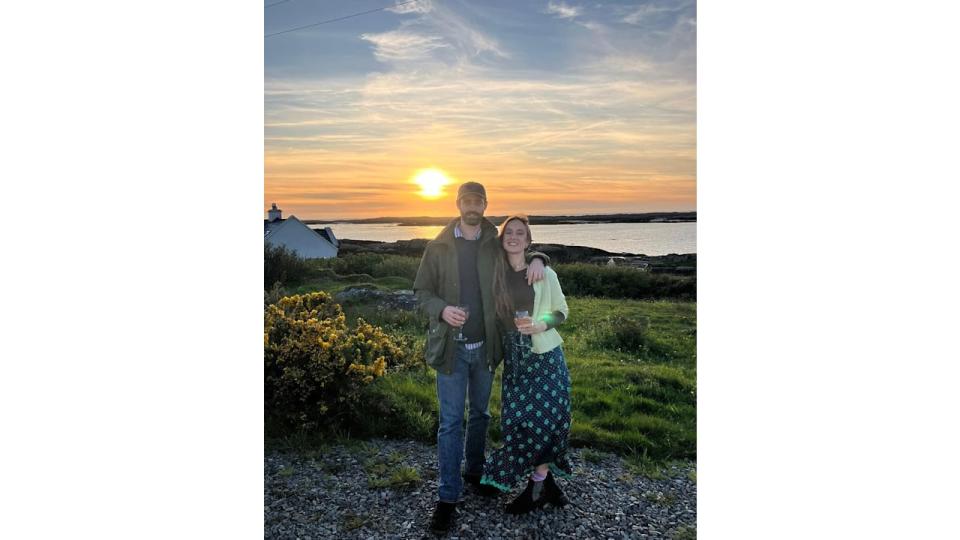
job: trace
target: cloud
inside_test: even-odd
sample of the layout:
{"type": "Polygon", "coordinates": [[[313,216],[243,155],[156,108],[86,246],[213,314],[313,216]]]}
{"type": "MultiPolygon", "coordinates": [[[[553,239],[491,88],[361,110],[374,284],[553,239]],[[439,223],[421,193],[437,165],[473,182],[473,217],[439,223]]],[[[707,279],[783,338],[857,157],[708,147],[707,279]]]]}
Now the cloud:
{"type": "Polygon", "coordinates": [[[419,0],[412,3],[406,3],[389,8],[386,10],[398,14],[409,14],[413,13],[418,14],[423,14],[432,11],[433,7],[431,0],[419,0]]]}
{"type": "MultiPolygon", "coordinates": [[[[675,200],[695,197],[695,87],[685,82],[653,83],[627,80],[601,72],[543,80],[532,78],[491,78],[484,70],[470,69],[451,78],[445,70],[383,73],[369,76],[355,94],[341,94],[342,100],[329,103],[313,97],[319,87],[327,90],[320,95],[332,97],[343,83],[321,80],[299,82],[305,98],[296,98],[295,83],[276,81],[285,93],[270,99],[313,103],[314,111],[306,116],[300,108],[289,118],[280,112],[271,115],[266,136],[266,173],[273,197],[324,190],[324,186],[361,186],[380,185],[387,195],[390,185],[404,194],[406,176],[424,166],[435,165],[458,177],[484,179],[494,188],[508,189],[510,179],[522,179],[541,187],[548,183],[558,190],[580,193],[584,204],[598,200],[600,192],[618,192],[617,204],[652,204],[660,196],[662,205],[676,205],[675,200]],[[325,121],[319,125],[297,125],[293,118],[325,121]]],[[[370,200],[368,192],[354,191],[358,199],[370,200]]],[[[533,208],[533,201],[524,201],[521,206],[533,208]]]]}
{"type": "Polygon", "coordinates": [[[662,13],[678,13],[692,11],[696,8],[692,2],[683,1],[678,2],[673,5],[667,5],[645,4],[634,10],[621,19],[623,22],[633,25],[639,25],[649,19],[653,18],[662,13]]]}
{"type": "Polygon", "coordinates": [[[468,64],[477,56],[486,53],[498,58],[509,58],[510,56],[495,39],[474,27],[463,18],[445,7],[426,2],[422,5],[418,3],[401,6],[401,10],[410,6],[415,7],[404,12],[419,15],[416,19],[403,21],[399,29],[382,33],[367,33],[361,35],[361,39],[374,43],[374,56],[378,61],[388,63],[417,61],[421,64],[430,61],[441,63],[449,66],[468,64]]]}
{"type": "Polygon", "coordinates": [[[454,178],[481,180],[497,196],[498,212],[521,209],[531,213],[579,213],[594,208],[605,211],[679,210],[692,208],[696,199],[696,155],[695,6],[681,0],[679,8],[614,7],[607,14],[581,7],[556,0],[513,11],[516,20],[505,20],[503,7],[487,8],[486,3],[420,2],[391,9],[401,15],[390,31],[357,30],[364,62],[356,69],[269,77],[265,82],[265,194],[304,216],[442,215],[453,210],[452,201],[420,201],[408,180],[416,170],[433,165],[454,178]],[[565,40],[570,49],[549,49],[556,39],[565,40]],[[645,30],[622,24],[627,17],[645,30]],[[557,25],[557,18],[574,23],[557,25]]]}
{"type": "Polygon", "coordinates": [[[550,1],[547,6],[546,13],[556,15],[560,18],[565,19],[573,19],[581,14],[581,7],[569,6],[562,2],[555,4],[554,2],[550,1]]]}
{"type": "Polygon", "coordinates": [[[577,23],[588,29],[598,33],[606,31],[606,27],[599,23],[592,21],[588,21],[581,23],[577,23]]]}
{"type": "Polygon", "coordinates": [[[655,14],[666,11],[667,10],[653,5],[647,4],[640,7],[623,18],[622,21],[629,24],[638,25],[644,19],[655,14]]]}
{"type": "Polygon", "coordinates": [[[482,53],[490,53],[501,58],[509,58],[510,56],[506,51],[502,49],[497,40],[482,32],[450,10],[445,8],[436,10],[428,17],[423,17],[419,23],[436,33],[444,36],[447,41],[455,46],[457,50],[461,52],[460,61],[469,61],[469,59],[482,53]]]}
{"type": "Polygon", "coordinates": [[[654,64],[644,57],[635,55],[610,54],[591,67],[610,73],[622,73],[623,75],[636,74],[645,74],[653,72],[655,68],[654,64]]]}
{"type": "Polygon", "coordinates": [[[429,57],[432,51],[450,46],[439,36],[426,35],[400,30],[395,30],[378,34],[361,34],[361,39],[371,42],[374,46],[374,56],[381,62],[422,60],[429,57]]]}

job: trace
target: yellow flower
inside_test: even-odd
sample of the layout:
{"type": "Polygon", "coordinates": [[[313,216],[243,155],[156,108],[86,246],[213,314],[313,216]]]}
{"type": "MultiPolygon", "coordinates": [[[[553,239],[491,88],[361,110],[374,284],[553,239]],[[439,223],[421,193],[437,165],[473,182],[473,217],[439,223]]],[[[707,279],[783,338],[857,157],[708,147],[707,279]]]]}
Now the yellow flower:
{"type": "Polygon", "coordinates": [[[384,375],[386,366],[386,361],[384,356],[378,357],[373,366],[374,371],[375,375],[379,377],[384,375]]]}

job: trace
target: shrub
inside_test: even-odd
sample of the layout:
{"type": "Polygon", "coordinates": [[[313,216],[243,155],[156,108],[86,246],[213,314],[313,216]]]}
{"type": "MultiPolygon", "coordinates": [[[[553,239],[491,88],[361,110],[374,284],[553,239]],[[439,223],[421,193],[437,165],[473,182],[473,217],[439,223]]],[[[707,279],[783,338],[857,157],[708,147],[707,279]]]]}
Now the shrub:
{"type": "Polygon", "coordinates": [[[647,335],[648,321],[645,317],[637,318],[628,318],[621,315],[617,315],[605,319],[591,329],[587,336],[587,342],[595,348],[640,354],[650,343],[647,335]]]}
{"type": "Polygon", "coordinates": [[[576,296],[586,296],[640,299],[663,299],[696,300],[696,277],[680,277],[667,274],[656,274],[626,267],[608,267],[581,263],[556,265],[555,269],[565,294],[576,296]]]}
{"type": "Polygon", "coordinates": [[[394,276],[403,277],[413,281],[416,277],[420,262],[419,258],[391,255],[387,255],[381,261],[372,268],[370,274],[376,277],[387,277],[394,276]]]}
{"type": "Polygon", "coordinates": [[[339,257],[331,260],[332,267],[335,272],[340,275],[355,274],[372,274],[371,270],[383,261],[385,255],[370,253],[359,253],[355,254],[350,254],[344,257],[339,257]]]}
{"type": "Polygon", "coordinates": [[[420,258],[403,256],[372,253],[351,253],[336,258],[314,261],[315,265],[320,268],[327,268],[341,276],[355,274],[364,274],[374,277],[401,277],[414,281],[419,266],[420,258]]]}
{"type": "Polygon", "coordinates": [[[398,332],[413,335],[420,339],[426,335],[428,328],[428,317],[421,311],[400,309],[384,303],[374,304],[360,303],[355,306],[349,306],[349,312],[363,317],[367,320],[375,323],[392,332],[398,332]]]}
{"type": "Polygon", "coordinates": [[[277,283],[285,284],[299,282],[309,275],[310,267],[306,260],[300,257],[292,250],[280,245],[264,244],[264,288],[268,289],[277,283]]]}
{"type": "Polygon", "coordinates": [[[275,282],[269,290],[265,289],[264,292],[264,306],[277,303],[282,298],[287,295],[287,290],[281,286],[280,282],[275,282]]]}
{"type": "Polygon", "coordinates": [[[348,328],[344,314],[328,293],[319,292],[282,298],[276,304],[265,306],[264,343],[265,416],[274,427],[285,429],[313,429],[323,424],[332,429],[349,422],[361,396],[363,387],[385,374],[388,368],[406,367],[414,363],[412,348],[404,339],[391,338],[379,328],[359,319],[354,329],[348,328]]]}

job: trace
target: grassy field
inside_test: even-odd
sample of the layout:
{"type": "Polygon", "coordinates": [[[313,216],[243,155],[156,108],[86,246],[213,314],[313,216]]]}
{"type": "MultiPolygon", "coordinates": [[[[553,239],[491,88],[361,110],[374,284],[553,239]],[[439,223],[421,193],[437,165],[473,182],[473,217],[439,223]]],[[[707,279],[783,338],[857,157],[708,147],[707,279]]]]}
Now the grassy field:
{"type": "MultiPolygon", "coordinates": [[[[639,465],[696,457],[696,302],[622,300],[607,298],[569,297],[570,317],[559,329],[564,341],[564,349],[572,381],[573,420],[570,441],[575,446],[614,451],[639,465]]],[[[359,416],[367,419],[351,435],[408,437],[428,442],[436,440],[437,408],[434,371],[424,366],[414,370],[391,373],[367,387],[369,410],[359,416]]],[[[352,285],[374,285],[382,290],[410,289],[412,284],[408,276],[341,275],[329,270],[303,284],[286,289],[289,294],[323,290],[334,293],[352,285]]],[[[426,322],[420,314],[382,309],[370,304],[343,305],[349,321],[361,317],[392,332],[424,339],[426,322]]],[[[500,372],[498,368],[491,401],[492,422],[489,436],[495,444],[500,438],[500,372]]]]}

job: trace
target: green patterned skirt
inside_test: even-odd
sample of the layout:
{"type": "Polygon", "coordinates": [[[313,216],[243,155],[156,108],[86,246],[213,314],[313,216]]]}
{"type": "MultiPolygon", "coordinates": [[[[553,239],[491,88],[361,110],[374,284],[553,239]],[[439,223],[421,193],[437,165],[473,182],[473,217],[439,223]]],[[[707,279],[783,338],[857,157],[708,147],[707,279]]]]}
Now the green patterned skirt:
{"type": "Polygon", "coordinates": [[[568,447],[571,418],[570,391],[570,378],[561,346],[542,354],[533,353],[531,346],[531,338],[513,330],[504,336],[504,369],[502,378],[501,417],[502,447],[490,454],[486,460],[481,483],[506,491],[529,476],[538,465],[548,464],[555,475],[568,478],[572,471],[566,456],[568,447]]]}

